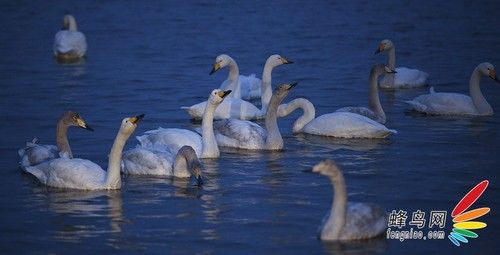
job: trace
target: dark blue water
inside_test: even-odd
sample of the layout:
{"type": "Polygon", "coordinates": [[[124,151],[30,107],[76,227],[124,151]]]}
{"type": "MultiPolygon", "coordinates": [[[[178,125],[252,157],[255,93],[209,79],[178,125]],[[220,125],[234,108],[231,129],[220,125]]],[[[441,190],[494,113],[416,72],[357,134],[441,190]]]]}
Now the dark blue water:
{"type": "MultiPolygon", "coordinates": [[[[91,133],[78,129],[69,131],[74,155],[91,160],[105,167],[109,150],[122,118],[139,113],[148,115],[135,134],[159,127],[197,127],[178,106],[199,103],[226,78],[226,70],[209,77],[212,62],[218,54],[227,53],[238,62],[242,74],[261,73],[265,59],[276,52],[290,58],[296,64],[279,67],[273,72],[273,84],[295,81],[300,83],[288,98],[305,97],[315,104],[317,114],[325,114],[345,105],[365,105],[368,73],[373,63],[386,61],[386,56],[373,56],[379,40],[391,38],[397,47],[398,66],[414,67],[428,72],[435,90],[467,93],[470,74],[477,64],[488,61],[500,67],[500,20],[497,1],[431,1],[427,2],[359,1],[334,2],[330,1],[223,1],[213,2],[171,1],[57,1],[49,3],[15,1],[0,3],[1,38],[0,49],[0,234],[0,253],[134,253],[231,254],[281,253],[386,254],[421,253],[495,254],[498,249],[496,239],[500,225],[496,204],[500,195],[497,176],[500,147],[500,115],[478,118],[456,118],[428,117],[407,113],[403,101],[427,92],[427,88],[381,93],[382,104],[388,116],[387,126],[400,132],[385,141],[347,141],[291,134],[291,126],[298,113],[279,122],[287,150],[275,153],[237,153],[224,150],[219,160],[205,160],[207,182],[201,189],[164,178],[125,177],[121,192],[72,192],[45,188],[18,168],[17,149],[36,136],[43,143],[54,143],[55,123],[62,112],[71,109],[78,111],[96,131],[91,133]],[[450,212],[461,197],[480,180],[490,179],[490,186],[474,207],[491,206],[492,212],[480,219],[488,223],[469,244],[456,247],[447,240],[409,240],[402,242],[382,238],[375,241],[345,244],[325,244],[316,239],[316,230],[330,206],[332,194],[330,183],[325,177],[301,172],[324,158],[333,158],[343,166],[350,201],[376,202],[389,210],[444,210],[450,212]],[[57,64],[50,55],[54,37],[66,12],[73,13],[89,44],[88,57],[84,63],[69,65],[57,64]]],[[[482,89],[495,111],[500,112],[500,86],[483,77],[482,89]]],[[[452,228],[449,217],[445,230],[447,235],[452,228]]],[[[135,146],[135,139],[130,139],[126,147],[135,146]]]]}

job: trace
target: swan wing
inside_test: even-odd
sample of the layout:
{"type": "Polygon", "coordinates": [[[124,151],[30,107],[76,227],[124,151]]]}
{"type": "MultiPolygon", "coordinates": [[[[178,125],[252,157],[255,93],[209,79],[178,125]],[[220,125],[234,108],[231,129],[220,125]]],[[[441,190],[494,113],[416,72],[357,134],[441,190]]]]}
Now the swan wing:
{"type": "Polygon", "coordinates": [[[375,237],[385,232],[387,228],[387,223],[388,221],[387,214],[383,208],[375,204],[367,203],[359,203],[349,202],[347,207],[346,220],[344,227],[341,234],[340,239],[347,240],[366,239],[375,237]]]}
{"type": "Polygon", "coordinates": [[[55,34],[55,39],[53,49],[55,55],[62,53],[63,54],[73,53],[80,57],[85,55],[87,49],[87,45],[85,35],[78,31],[74,31],[62,30],[55,34]]]}
{"type": "Polygon", "coordinates": [[[226,119],[214,122],[214,130],[216,135],[216,139],[219,146],[231,147],[249,149],[260,149],[264,147],[267,132],[260,126],[253,122],[249,121],[234,119],[226,119]]]}
{"type": "Polygon", "coordinates": [[[421,95],[409,101],[405,101],[411,106],[411,108],[417,111],[429,114],[442,115],[477,115],[478,113],[472,101],[472,100],[469,96],[457,93],[451,93],[436,92],[428,94],[421,95]]]}
{"type": "Polygon", "coordinates": [[[376,121],[380,123],[383,123],[383,121],[381,120],[377,114],[376,114],[371,110],[365,107],[356,107],[353,106],[349,107],[343,107],[335,111],[338,112],[349,112],[361,115],[376,121]]]}
{"type": "MultiPolygon", "coordinates": [[[[261,110],[251,103],[247,101],[237,98],[225,98],[223,102],[216,108],[214,115],[214,119],[226,119],[233,118],[246,120],[253,119],[263,118],[264,116],[261,110]]],[[[203,114],[207,103],[205,100],[204,102],[193,105],[189,107],[180,107],[185,110],[186,110],[191,117],[195,119],[202,119],[203,114]]]]}
{"type": "Polygon", "coordinates": [[[106,171],[96,164],[88,160],[76,158],[71,159],[65,158],[58,158],[33,166],[27,167],[25,170],[33,175],[42,183],[48,186],[61,188],[80,189],[90,190],[99,189],[104,189],[105,185],[106,171]]]}
{"type": "Polygon", "coordinates": [[[322,115],[313,120],[301,130],[306,133],[318,135],[330,136],[342,138],[384,138],[393,133],[398,133],[394,130],[388,129],[383,125],[362,115],[348,112],[336,112],[322,115]]]}
{"type": "Polygon", "coordinates": [[[201,157],[202,151],[202,137],[198,134],[192,131],[186,129],[170,128],[159,128],[155,130],[146,131],[143,136],[137,136],[136,138],[139,142],[141,147],[162,151],[169,151],[175,153],[183,146],[186,145],[191,146],[195,151],[198,157],[201,157]]]}
{"type": "Polygon", "coordinates": [[[397,74],[394,74],[394,84],[392,84],[391,79],[389,75],[385,75],[383,79],[380,82],[380,86],[384,88],[412,88],[419,87],[427,85],[427,80],[429,75],[425,72],[416,69],[412,69],[404,67],[397,67],[396,70],[397,74]]]}
{"type": "Polygon", "coordinates": [[[164,151],[156,151],[144,148],[139,146],[135,148],[127,151],[123,153],[122,160],[122,172],[126,174],[137,175],[172,175],[172,167],[174,159],[173,153],[164,151]]]}
{"type": "Polygon", "coordinates": [[[57,147],[53,145],[41,145],[33,143],[27,143],[27,147],[17,150],[20,157],[20,164],[22,169],[26,171],[26,167],[36,165],[49,160],[59,157],[59,152],[57,147]]]}
{"type": "Polygon", "coordinates": [[[254,73],[248,76],[242,75],[239,76],[240,83],[241,97],[241,98],[245,100],[255,99],[261,97],[261,89],[262,83],[261,79],[257,78],[254,73]]]}

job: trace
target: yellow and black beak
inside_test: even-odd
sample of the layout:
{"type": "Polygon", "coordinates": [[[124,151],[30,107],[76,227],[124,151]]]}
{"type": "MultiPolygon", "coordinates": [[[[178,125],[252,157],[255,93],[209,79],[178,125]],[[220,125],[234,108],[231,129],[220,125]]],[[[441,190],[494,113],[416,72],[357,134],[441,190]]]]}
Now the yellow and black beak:
{"type": "Polygon", "coordinates": [[[92,128],[88,125],[86,123],[82,118],[78,118],[77,121],[78,127],[88,130],[93,132],[95,130],[92,128]]]}
{"type": "Polygon", "coordinates": [[[232,90],[227,90],[225,91],[219,91],[218,94],[219,97],[224,98],[232,92],[232,90]]]}
{"type": "Polygon", "coordinates": [[[375,52],[374,54],[376,54],[380,53],[384,51],[384,45],[383,44],[379,44],[379,46],[375,52]]]}
{"type": "Polygon", "coordinates": [[[289,58],[281,57],[282,63],[285,64],[290,64],[294,63],[294,62],[288,59],[289,58]]]}
{"type": "Polygon", "coordinates": [[[495,81],[499,83],[500,83],[500,81],[496,75],[496,71],[494,69],[490,69],[492,70],[489,70],[489,74],[488,76],[495,81]]]}
{"type": "Polygon", "coordinates": [[[295,82],[290,84],[288,89],[286,90],[290,90],[295,87],[295,86],[299,83],[295,82]]]}
{"type": "Polygon", "coordinates": [[[214,63],[213,67],[210,73],[208,74],[211,75],[221,69],[221,67],[220,62],[215,62],[217,63],[214,63]]]}
{"type": "Polygon", "coordinates": [[[136,124],[140,121],[145,117],[145,114],[143,114],[133,117],[130,118],[130,122],[134,124],[136,124]]]}

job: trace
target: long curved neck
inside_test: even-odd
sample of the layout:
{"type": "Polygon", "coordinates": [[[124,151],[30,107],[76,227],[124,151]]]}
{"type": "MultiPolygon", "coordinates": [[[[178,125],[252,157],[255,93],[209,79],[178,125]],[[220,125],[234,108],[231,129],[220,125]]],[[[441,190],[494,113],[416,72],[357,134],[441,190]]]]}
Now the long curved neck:
{"type": "Polygon", "coordinates": [[[192,148],[188,146],[183,146],[177,153],[173,167],[174,175],[174,176],[179,177],[187,177],[191,176],[191,171],[190,171],[195,163],[199,162],[197,157],[196,154],[192,148]]]}
{"type": "Polygon", "coordinates": [[[329,237],[327,239],[339,239],[342,229],[345,224],[346,220],[347,202],[347,194],[346,190],[345,181],[341,174],[335,179],[331,178],[334,193],[334,197],[332,206],[329,217],[323,228],[321,233],[322,237],[329,237]]]}
{"type": "Polygon", "coordinates": [[[472,99],[474,105],[479,113],[479,114],[484,115],[489,115],[493,114],[493,110],[483,95],[480,88],[480,84],[481,74],[480,69],[476,67],[471,76],[469,84],[469,92],[472,99]]]}
{"type": "Polygon", "coordinates": [[[230,95],[228,95],[236,98],[240,98],[241,96],[240,86],[239,79],[239,69],[237,63],[232,59],[230,59],[228,64],[229,72],[228,76],[228,80],[231,84],[230,87],[232,91],[230,95]]]}
{"type": "Polygon", "coordinates": [[[264,114],[266,112],[270,102],[270,100],[272,96],[272,71],[274,67],[272,63],[268,60],[265,64],[262,75],[261,96],[261,110],[264,114]]]}
{"type": "Polygon", "coordinates": [[[72,153],[67,136],[67,133],[69,125],[65,123],[63,118],[62,118],[58,121],[56,131],[56,143],[61,155],[68,156],[69,158],[73,158],[72,153]]]}
{"type": "Polygon", "coordinates": [[[293,124],[293,132],[296,133],[301,131],[305,125],[312,121],[315,117],[315,108],[313,104],[308,100],[304,98],[296,98],[288,103],[280,105],[278,111],[278,117],[284,117],[288,115],[297,109],[302,109],[303,113],[293,124]]]}
{"type": "MultiPolygon", "coordinates": [[[[395,47],[393,46],[392,48],[388,50],[387,55],[388,53],[388,63],[387,65],[390,69],[395,70],[396,66],[396,58],[395,47]]],[[[395,75],[395,73],[386,73],[385,76],[386,77],[389,79],[389,83],[393,85],[394,85],[395,75]]]]}
{"type": "Polygon", "coordinates": [[[370,111],[371,110],[381,119],[385,121],[386,120],[386,116],[384,111],[381,105],[378,92],[378,75],[373,69],[370,73],[369,82],[369,95],[368,102],[370,111]]]}
{"type": "Polygon", "coordinates": [[[275,150],[283,148],[283,140],[278,127],[277,120],[277,115],[278,107],[281,102],[284,98],[279,98],[275,95],[273,95],[270,102],[266,115],[265,120],[265,125],[267,132],[266,145],[266,149],[275,150]]]}
{"type": "Polygon", "coordinates": [[[129,138],[130,134],[124,134],[120,128],[120,130],[115,139],[111,150],[109,156],[108,164],[107,175],[105,182],[106,189],[119,189],[121,186],[120,170],[121,164],[122,152],[127,139],[129,138]]]}
{"type": "Polygon", "coordinates": [[[213,123],[214,113],[216,109],[217,105],[212,104],[208,101],[203,115],[202,122],[202,153],[201,157],[206,158],[217,158],[220,154],[215,137],[213,127],[213,123]]]}

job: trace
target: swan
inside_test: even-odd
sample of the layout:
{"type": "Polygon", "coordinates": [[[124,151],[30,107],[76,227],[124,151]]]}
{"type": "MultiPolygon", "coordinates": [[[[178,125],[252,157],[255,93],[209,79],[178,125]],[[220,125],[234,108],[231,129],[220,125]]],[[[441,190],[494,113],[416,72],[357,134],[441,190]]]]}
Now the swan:
{"type": "Polygon", "coordinates": [[[184,146],[179,149],[176,155],[170,152],[164,151],[156,151],[138,146],[135,148],[127,151],[123,153],[122,162],[122,172],[131,175],[150,175],[173,176],[183,178],[195,177],[199,185],[203,184],[202,177],[202,165],[192,147],[188,146],[184,146]]]}
{"type": "Polygon", "coordinates": [[[43,184],[51,187],[72,189],[89,190],[108,190],[121,188],[120,169],[123,148],[127,140],[137,126],[137,124],[144,116],[144,114],[137,116],[123,119],[121,126],[116,137],[109,155],[108,170],[104,171],[101,167],[91,161],[83,159],[77,158],[70,159],[66,158],[59,158],[44,162],[35,166],[26,167],[26,171],[33,175],[43,184]]]}
{"type": "Polygon", "coordinates": [[[283,84],[277,87],[271,98],[268,110],[267,111],[265,121],[265,129],[258,125],[250,121],[234,119],[227,119],[216,121],[214,124],[215,137],[219,146],[245,149],[252,150],[279,150],[283,149],[283,140],[278,127],[277,120],[277,112],[278,106],[287,95],[291,89],[297,85],[297,83],[293,83],[291,84],[283,84]]]}
{"type": "Polygon", "coordinates": [[[74,17],[68,14],[64,16],[62,29],[56,33],[54,42],[53,49],[54,56],[60,60],[75,60],[84,57],[86,53],[87,47],[86,39],[84,34],[77,30],[77,25],[74,17]]]}
{"type": "Polygon", "coordinates": [[[372,67],[370,72],[369,79],[369,97],[368,102],[369,108],[363,107],[344,107],[337,110],[337,112],[350,112],[359,114],[369,118],[378,122],[385,125],[386,120],[386,116],[384,111],[381,105],[378,92],[378,78],[381,74],[388,73],[395,73],[395,71],[386,66],[382,64],[377,64],[372,67]]]}
{"type": "Polygon", "coordinates": [[[384,138],[393,133],[398,133],[394,130],[388,129],[383,125],[371,119],[359,114],[348,112],[336,112],[325,114],[315,118],[315,110],[314,106],[309,100],[302,98],[297,98],[286,104],[280,105],[278,111],[278,116],[283,117],[287,116],[295,110],[299,108],[303,110],[303,115],[296,120],[293,125],[292,133],[306,133],[315,135],[330,136],[341,138],[384,138]]]}
{"type": "MultiPolygon", "coordinates": [[[[221,89],[231,88],[234,94],[234,90],[253,91],[251,92],[243,92],[246,93],[258,94],[261,99],[261,109],[259,109],[253,104],[240,98],[239,96],[234,95],[226,99],[217,109],[214,116],[214,119],[221,119],[234,118],[246,120],[260,119],[265,117],[265,114],[272,94],[271,79],[272,70],[276,67],[285,64],[291,64],[293,62],[277,54],[273,54],[267,59],[263,69],[262,82],[254,83],[245,83],[241,82],[241,75],[239,80],[237,79],[238,75],[238,68],[235,61],[227,55],[221,55],[217,57],[210,75],[226,66],[230,67],[229,78],[221,85],[221,89]],[[254,89],[258,87],[258,91],[254,89]],[[262,90],[262,98],[260,95],[262,90]]],[[[202,116],[206,105],[206,101],[187,107],[182,107],[180,108],[186,110],[191,117],[195,119],[200,119],[202,116]]],[[[245,99],[249,97],[240,96],[245,99]]]]}
{"type": "Polygon", "coordinates": [[[378,48],[375,53],[376,54],[387,51],[389,56],[388,66],[391,70],[395,70],[397,72],[390,74],[386,74],[380,82],[380,87],[387,89],[410,88],[421,87],[427,85],[427,79],[429,75],[425,72],[415,69],[411,69],[404,67],[400,67],[396,68],[396,63],[395,48],[393,42],[387,39],[381,41],[378,48]]]}
{"type": "Polygon", "coordinates": [[[476,115],[489,116],[493,115],[493,110],[482,94],[480,87],[480,80],[482,75],[487,76],[495,81],[500,83],[493,65],[489,63],[485,62],[477,66],[472,73],[469,83],[469,96],[457,93],[453,93],[435,92],[432,86],[429,94],[421,95],[409,101],[406,101],[414,110],[428,114],[439,115],[476,115]]]}
{"type": "Polygon", "coordinates": [[[231,92],[231,90],[225,91],[219,89],[215,89],[211,93],[208,99],[208,106],[205,110],[203,115],[201,136],[197,133],[186,129],[168,128],[161,128],[154,130],[147,131],[144,135],[136,137],[142,147],[159,150],[169,150],[175,154],[182,146],[187,145],[191,146],[195,151],[197,156],[201,158],[218,158],[220,154],[214,135],[213,126],[213,116],[216,109],[231,92]]]}
{"type": "Polygon", "coordinates": [[[341,241],[367,239],[376,237],[385,232],[388,224],[387,214],[383,208],[375,204],[370,203],[348,202],[345,181],[342,172],[334,161],[328,159],[320,162],[312,168],[312,172],[321,174],[330,178],[333,187],[334,195],[332,206],[330,212],[326,215],[320,228],[319,238],[324,241],[341,241]]]}
{"type": "Polygon", "coordinates": [[[36,165],[49,160],[59,157],[72,158],[73,156],[68,140],[67,135],[68,128],[71,126],[79,127],[90,131],[94,131],[90,126],[86,124],[85,120],[76,112],[68,111],[63,114],[58,121],[56,131],[56,142],[57,146],[51,145],[42,145],[37,143],[37,138],[33,139],[33,142],[26,142],[26,147],[18,150],[18,153],[21,159],[20,161],[20,165],[23,170],[26,170],[26,167],[36,165]]]}

